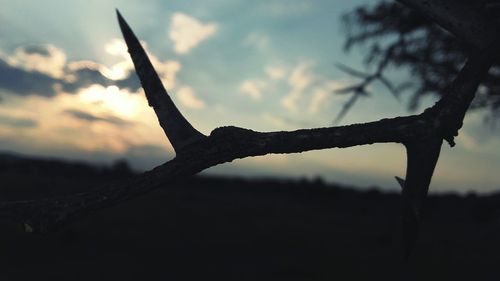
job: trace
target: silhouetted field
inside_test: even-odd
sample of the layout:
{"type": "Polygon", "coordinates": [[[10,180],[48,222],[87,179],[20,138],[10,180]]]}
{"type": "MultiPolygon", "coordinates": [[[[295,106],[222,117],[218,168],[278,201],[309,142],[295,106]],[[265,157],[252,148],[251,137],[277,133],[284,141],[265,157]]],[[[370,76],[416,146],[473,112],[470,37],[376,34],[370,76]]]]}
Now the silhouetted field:
{"type": "MultiPolygon", "coordinates": [[[[23,233],[22,226],[7,222],[0,223],[0,280],[396,280],[500,280],[500,195],[462,197],[451,195],[430,197],[426,205],[421,235],[414,253],[407,265],[403,262],[400,244],[400,199],[398,194],[388,194],[373,190],[363,192],[328,184],[321,181],[249,180],[233,178],[193,177],[115,207],[95,213],[56,233],[42,234],[23,233]]],[[[134,175],[123,162],[111,167],[94,167],[86,164],[0,155],[1,199],[5,200],[44,197],[77,192],[120,180],[134,175]]]]}

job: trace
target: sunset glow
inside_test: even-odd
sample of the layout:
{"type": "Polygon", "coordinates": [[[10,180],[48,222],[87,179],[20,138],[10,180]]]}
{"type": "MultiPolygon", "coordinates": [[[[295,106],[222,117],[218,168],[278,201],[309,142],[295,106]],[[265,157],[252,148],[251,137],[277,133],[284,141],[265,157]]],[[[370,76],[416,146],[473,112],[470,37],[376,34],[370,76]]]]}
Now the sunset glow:
{"type": "MultiPolygon", "coordinates": [[[[186,118],[203,133],[208,134],[214,127],[232,125],[263,131],[282,130],[330,126],[349,96],[334,94],[335,90],[352,84],[353,78],[335,68],[337,62],[364,70],[360,49],[346,54],[343,48],[345,36],[339,20],[342,14],[367,1],[300,1],[300,5],[290,5],[281,0],[266,1],[217,1],[217,6],[205,1],[168,1],[168,5],[160,2],[122,1],[97,2],[69,1],[62,5],[49,1],[3,1],[0,13],[0,69],[0,150],[39,155],[81,159],[94,162],[109,162],[125,157],[136,169],[145,170],[164,162],[174,155],[168,141],[144,95],[116,21],[114,8],[119,7],[140,39],[171,98],[186,118]]],[[[320,176],[330,181],[363,186],[380,186],[395,190],[399,188],[393,177],[404,174],[405,154],[401,145],[373,145],[342,150],[336,149],[289,155],[277,155],[241,160],[212,168],[208,172],[234,175],[308,177],[320,176]]],[[[436,190],[465,192],[481,186],[481,191],[489,192],[500,188],[499,133],[484,126],[484,113],[475,112],[467,116],[455,148],[444,147],[435,175],[436,190]]],[[[400,104],[379,84],[370,89],[372,97],[359,100],[342,121],[341,125],[369,121],[408,114],[405,96],[400,104]]],[[[420,110],[434,102],[433,98],[425,99],[420,110]]],[[[396,80],[405,78],[404,73],[397,73],[396,80]]]]}
{"type": "Polygon", "coordinates": [[[127,92],[126,90],[121,90],[116,86],[109,86],[105,88],[99,85],[92,85],[92,86],[82,91],[79,95],[79,97],[82,101],[87,104],[87,108],[92,108],[101,109],[104,113],[108,112],[124,118],[132,119],[137,117],[144,109],[148,107],[147,102],[144,96],[134,93],[127,92]]]}

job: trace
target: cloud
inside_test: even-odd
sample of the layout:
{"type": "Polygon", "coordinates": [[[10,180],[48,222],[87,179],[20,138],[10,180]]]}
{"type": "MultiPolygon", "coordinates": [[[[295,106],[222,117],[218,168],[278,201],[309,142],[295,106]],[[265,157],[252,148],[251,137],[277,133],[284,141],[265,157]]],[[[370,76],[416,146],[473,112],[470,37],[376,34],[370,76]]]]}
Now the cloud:
{"type": "Polygon", "coordinates": [[[104,49],[108,54],[116,56],[120,56],[123,58],[128,58],[129,56],[128,52],[128,48],[124,40],[120,38],[113,38],[108,42],[104,45],[104,49]]]}
{"type": "Polygon", "coordinates": [[[24,53],[28,55],[39,55],[43,57],[50,57],[52,52],[46,47],[48,46],[39,46],[34,45],[30,46],[26,46],[22,48],[24,53]]]}
{"type": "Polygon", "coordinates": [[[180,12],[175,12],[171,19],[169,33],[169,37],[174,43],[174,51],[179,54],[185,54],[202,42],[215,34],[218,28],[217,23],[203,23],[195,18],[180,12]]]}
{"type": "Polygon", "coordinates": [[[64,78],[56,78],[46,73],[35,70],[27,70],[21,67],[10,65],[4,60],[0,59],[0,88],[5,90],[10,94],[23,96],[36,95],[47,97],[52,97],[61,91],[68,93],[76,93],[80,89],[88,87],[94,84],[105,86],[117,85],[121,88],[126,88],[132,91],[137,91],[140,87],[140,83],[134,72],[129,74],[125,79],[117,80],[112,80],[103,75],[98,69],[98,65],[92,62],[72,62],[65,68],[64,78]]]}
{"type": "Polygon", "coordinates": [[[24,46],[16,48],[13,55],[8,58],[8,64],[29,71],[34,71],[42,73],[55,78],[61,78],[64,74],[64,69],[66,62],[66,55],[64,51],[52,45],[49,44],[45,45],[36,45],[24,46]]]}
{"type": "Polygon", "coordinates": [[[289,111],[294,112],[298,111],[297,110],[297,104],[296,104],[299,99],[301,95],[301,92],[297,91],[293,91],[288,94],[288,95],[281,99],[281,103],[282,107],[283,107],[289,111]]]}
{"type": "MultiPolygon", "coordinates": [[[[105,86],[117,85],[120,88],[126,88],[132,91],[136,91],[141,87],[140,82],[134,70],[133,64],[127,50],[127,47],[123,39],[114,38],[104,45],[105,51],[111,55],[120,57],[121,60],[109,67],[90,61],[79,61],[68,63],[68,68],[69,72],[66,77],[70,77],[73,84],[66,85],[67,90],[87,87],[93,84],[99,84],[105,86]]],[[[154,55],[148,52],[147,44],[141,42],[148,55],[151,62],[167,90],[172,90],[175,86],[177,73],[181,70],[181,64],[177,61],[171,60],[163,61],[154,55]]]]}
{"type": "Polygon", "coordinates": [[[265,67],[265,71],[266,73],[271,79],[276,80],[280,80],[286,77],[286,71],[285,69],[281,67],[271,66],[270,65],[265,67]]]}
{"type": "Polygon", "coordinates": [[[291,90],[286,96],[281,99],[281,105],[286,109],[293,112],[297,112],[297,103],[301,97],[304,90],[308,87],[314,82],[316,78],[310,71],[312,63],[308,62],[301,62],[293,69],[288,79],[288,83],[291,88],[291,90]]]}
{"type": "Polygon", "coordinates": [[[35,71],[29,71],[19,67],[13,66],[0,58],[0,89],[6,90],[9,94],[15,94],[23,96],[31,95],[54,96],[56,92],[55,90],[55,86],[60,80],[50,76],[47,74],[35,71]]]}
{"type": "Polygon", "coordinates": [[[35,151],[74,151],[87,152],[106,151],[110,153],[123,153],[130,147],[147,143],[159,145],[168,148],[164,133],[159,125],[154,111],[150,108],[144,95],[114,86],[104,87],[100,85],[93,85],[87,88],[80,89],[75,93],[69,93],[61,92],[50,98],[34,95],[24,97],[16,96],[9,96],[6,100],[7,106],[0,106],[0,115],[7,116],[20,117],[37,121],[38,125],[28,130],[20,130],[16,127],[10,126],[0,126],[0,139],[10,139],[22,141],[16,145],[35,151]]]}
{"type": "Polygon", "coordinates": [[[293,69],[291,74],[288,80],[289,85],[294,89],[292,90],[301,91],[302,91],[307,87],[313,82],[315,77],[309,71],[312,66],[312,63],[308,62],[303,62],[301,63],[300,63],[293,69]]]}
{"type": "MultiPolygon", "coordinates": [[[[79,89],[88,87],[94,84],[97,84],[105,86],[109,86],[121,82],[119,81],[114,81],[108,78],[102,74],[99,70],[99,65],[95,63],[91,62],[74,62],[68,65],[67,74],[65,79],[59,82],[62,86],[62,91],[69,93],[76,93],[79,89]]],[[[138,80],[135,85],[130,85],[132,90],[136,90],[139,86],[138,80]]]]}
{"type": "Polygon", "coordinates": [[[5,125],[10,127],[21,128],[32,128],[37,126],[38,125],[36,121],[34,119],[21,117],[15,117],[7,115],[0,114],[0,123],[1,125],[5,125]]]}
{"type": "Polygon", "coordinates": [[[313,90],[311,99],[307,110],[311,113],[317,113],[327,105],[326,100],[331,99],[339,96],[332,93],[336,90],[344,87],[343,83],[334,80],[330,80],[324,82],[313,90]]]}
{"type": "Polygon", "coordinates": [[[240,86],[239,90],[250,97],[255,100],[260,100],[262,97],[262,91],[266,88],[267,84],[265,81],[259,80],[245,80],[240,86]]]}
{"type": "Polygon", "coordinates": [[[313,71],[314,64],[309,61],[302,61],[295,65],[290,71],[280,68],[275,69],[271,68],[265,68],[268,73],[274,72],[278,73],[280,77],[288,72],[290,74],[286,77],[286,81],[290,89],[287,94],[280,101],[280,105],[292,113],[297,113],[300,106],[301,112],[307,112],[311,114],[318,113],[328,105],[328,100],[338,99],[342,96],[333,95],[334,91],[345,86],[345,83],[341,81],[328,79],[319,75],[313,71]]]}
{"type": "Polygon", "coordinates": [[[252,32],[243,40],[242,44],[245,46],[250,46],[255,47],[259,50],[264,50],[268,49],[270,42],[270,40],[268,36],[257,32],[252,32]]]}
{"type": "Polygon", "coordinates": [[[0,58],[0,88],[6,90],[11,94],[19,95],[23,96],[34,95],[49,97],[55,96],[60,90],[69,93],[76,93],[79,89],[87,87],[93,84],[99,84],[104,86],[108,86],[117,84],[121,86],[135,91],[140,87],[140,83],[132,72],[124,79],[115,81],[108,78],[101,73],[101,65],[91,61],[86,61],[66,62],[66,56],[63,51],[51,45],[19,47],[11,56],[2,55],[0,58]]]}
{"type": "MultiPolygon", "coordinates": [[[[119,38],[114,38],[105,43],[104,48],[105,52],[112,56],[120,58],[120,61],[110,66],[106,66],[97,64],[96,68],[105,76],[110,79],[115,80],[126,79],[134,69],[133,63],[128,53],[128,48],[125,43],[123,39],[119,38]]],[[[145,42],[141,42],[144,48],[146,48],[145,42]]]]}
{"type": "MultiPolygon", "coordinates": [[[[121,39],[113,39],[103,47],[111,55],[119,56],[121,60],[110,67],[89,60],[73,61],[67,61],[64,51],[51,45],[20,47],[10,56],[0,54],[0,89],[4,89],[10,94],[25,96],[36,95],[47,97],[53,97],[60,92],[75,94],[80,90],[96,84],[106,87],[114,86],[134,92],[141,88],[139,80],[133,70],[133,66],[125,45],[121,39]]],[[[155,56],[150,54],[150,59],[168,91],[175,86],[176,76],[181,68],[180,63],[172,60],[162,61],[155,56]]]]}
{"type": "MultiPolygon", "coordinates": [[[[123,39],[115,38],[105,44],[104,48],[107,53],[114,56],[118,56],[123,59],[110,67],[99,65],[99,72],[109,78],[118,82],[117,86],[121,88],[126,87],[133,90],[133,86],[141,85],[134,71],[134,67],[131,59],[128,53],[128,49],[123,39]]],[[[151,62],[167,90],[172,90],[175,86],[177,73],[181,70],[181,64],[177,61],[172,60],[162,61],[153,54],[149,53],[147,45],[145,42],[141,41],[142,46],[146,51],[151,62]]]]}
{"type": "Polygon", "coordinates": [[[127,89],[130,91],[135,92],[141,88],[140,82],[134,71],[128,71],[127,74],[120,79],[111,79],[106,75],[104,75],[103,69],[107,68],[92,61],[76,61],[68,64],[65,79],[60,82],[63,91],[69,93],[76,93],[78,90],[89,87],[96,84],[106,87],[111,86],[116,86],[122,89],[127,89]]]}
{"type": "Polygon", "coordinates": [[[75,109],[69,109],[64,111],[64,113],[69,115],[77,119],[89,122],[104,122],[118,126],[122,127],[132,125],[132,122],[128,121],[112,115],[101,116],[97,116],[90,113],[75,109]]]}
{"type": "Polygon", "coordinates": [[[132,92],[126,89],[121,89],[116,86],[112,86],[104,87],[101,85],[94,84],[87,88],[79,90],[76,97],[86,105],[79,108],[89,108],[93,109],[95,114],[102,115],[102,114],[118,116],[122,118],[127,118],[127,119],[140,117],[144,110],[149,108],[146,98],[143,94],[137,94],[137,92],[132,92]]]}
{"type": "Polygon", "coordinates": [[[311,100],[309,105],[308,110],[311,113],[317,113],[320,109],[322,107],[325,105],[324,103],[327,98],[327,97],[332,94],[323,90],[317,89],[313,92],[313,96],[311,100]]]}
{"type": "Polygon", "coordinates": [[[196,96],[194,91],[191,87],[187,86],[182,86],[176,92],[178,99],[182,105],[186,106],[186,107],[195,109],[199,109],[204,108],[205,104],[202,100],[197,97],[196,96]]]}

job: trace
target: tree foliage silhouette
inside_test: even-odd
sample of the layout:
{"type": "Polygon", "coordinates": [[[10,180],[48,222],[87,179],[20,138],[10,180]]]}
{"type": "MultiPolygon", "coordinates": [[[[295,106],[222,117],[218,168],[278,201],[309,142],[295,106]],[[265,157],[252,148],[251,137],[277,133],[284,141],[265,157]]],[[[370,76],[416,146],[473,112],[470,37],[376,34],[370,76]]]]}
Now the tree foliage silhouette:
{"type": "MultiPolygon", "coordinates": [[[[443,96],[471,53],[476,51],[472,44],[456,36],[440,26],[421,11],[394,1],[379,1],[368,5],[360,6],[343,16],[343,21],[347,36],[344,47],[346,51],[358,46],[362,46],[367,50],[364,61],[367,66],[374,66],[376,70],[372,73],[367,73],[355,70],[345,66],[338,67],[350,75],[360,79],[359,83],[341,90],[353,94],[351,101],[361,94],[366,94],[366,89],[369,84],[378,81],[391,93],[399,99],[402,93],[410,94],[408,105],[409,109],[415,110],[423,97],[428,95],[443,96]],[[395,86],[385,73],[395,69],[407,70],[410,78],[395,86]]],[[[477,94],[471,105],[471,109],[483,109],[488,110],[488,119],[500,117],[500,66],[496,61],[482,81],[477,94]]],[[[478,15],[486,18],[493,23],[500,23],[500,1],[484,0],[475,1],[467,0],[460,0],[456,2],[476,10],[478,15]]],[[[352,107],[352,102],[348,101],[343,111],[352,107]]],[[[342,112],[339,116],[343,116],[346,112],[342,112]]]]}

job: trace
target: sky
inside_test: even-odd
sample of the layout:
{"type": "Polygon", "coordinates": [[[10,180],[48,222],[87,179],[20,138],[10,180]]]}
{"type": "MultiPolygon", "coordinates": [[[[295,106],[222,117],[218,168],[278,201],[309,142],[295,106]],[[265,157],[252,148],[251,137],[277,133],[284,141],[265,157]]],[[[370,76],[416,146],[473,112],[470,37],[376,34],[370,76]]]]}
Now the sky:
{"type": "MultiPolygon", "coordinates": [[[[335,90],[352,84],[356,81],[335,67],[336,62],[364,70],[362,47],[347,53],[343,49],[346,33],[339,17],[357,6],[374,2],[366,0],[336,1],[278,0],[256,1],[229,0],[153,1],[101,1],[93,0],[59,1],[0,0],[0,135],[0,151],[109,164],[118,159],[127,159],[135,169],[146,170],[172,159],[174,153],[142,91],[120,33],[115,14],[117,7],[146,48],[154,65],[173,100],[192,125],[205,134],[220,126],[233,125],[260,131],[289,130],[330,126],[349,96],[334,94],[335,90]]],[[[345,149],[333,149],[294,154],[271,155],[240,160],[210,168],[203,173],[255,177],[310,178],[321,177],[328,181],[367,188],[377,186],[386,190],[398,190],[394,176],[404,176],[406,161],[404,148],[397,144],[376,144],[345,149]]],[[[492,192],[500,189],[500,166],[499,133],[484,125],[484,112],[475,112],[468,115],[454,148],[444,145],[431,186],[431,192],[492,192]]],[[[380,84],[371,87],[372,96],[358,101],[340,124],[351,124],[410,114],[404,103],[397,102],[380,84]]],[[[429,98],[421,104],[420,112],[435,101],[429,98]]]]}

